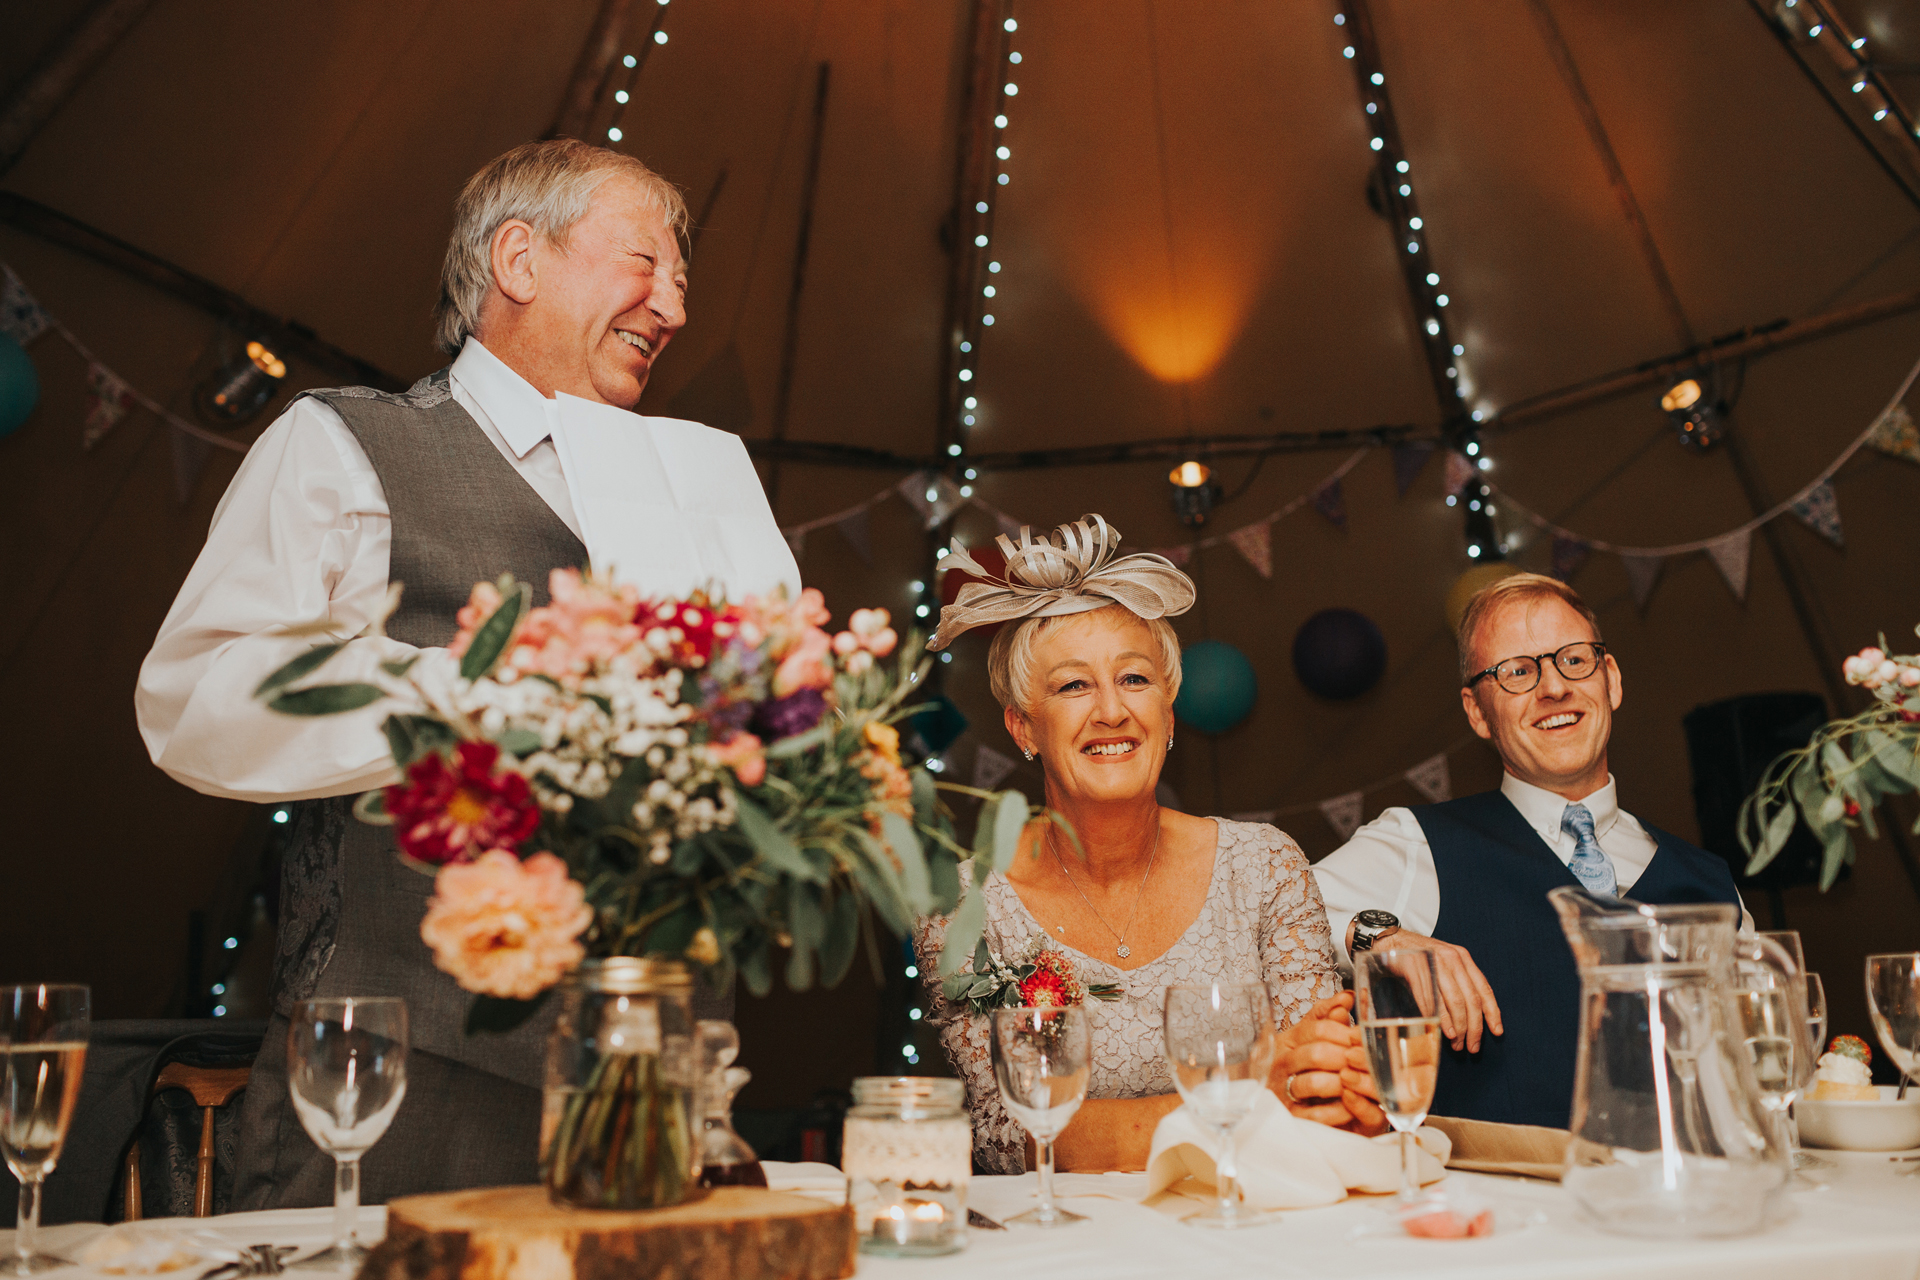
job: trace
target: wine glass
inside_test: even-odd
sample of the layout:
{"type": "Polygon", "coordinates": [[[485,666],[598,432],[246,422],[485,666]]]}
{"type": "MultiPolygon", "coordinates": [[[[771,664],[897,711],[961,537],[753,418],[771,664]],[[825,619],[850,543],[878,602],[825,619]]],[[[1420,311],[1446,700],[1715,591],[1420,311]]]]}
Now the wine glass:
{"type": "Polygon", "coordinates": [[[1439,986],[1432,951],[1403,948],[1365,952],[1355,957],[1354,987],[1356,1016],[1383,1111],[1400,1136],[1402,1161],[1399,1200],[1404,1206],[1419,1197],[1415,1132],[1424,1122],[1436,1091],[1442,1039],[1437,994],[1439,986]]]}
{"type": "Polygon", "coordinates": [[[27,984],[0,987],[0,1154],[21,1184],[14,1255],[0,1264],[0,1274],[26,1276],[74,1264],[36,1249],[42,1183],[56,1166],[80,1091],[90,1021],[90,990],[84,985],[27,984]]]}
{"type": "Polygon", "coordinates": [[[1794,1144],[1788,1114],[1810,1072],[1803,1073],[1796,1047],[1796,1024],[1805,1027],[1806,1013],[1795,1008],[1788,988],[1776,973],[1763,970],[1742,970],[1734,993],[1743,1042],[1752,1062],[1762,1104],[1772,1117],[1790,1152],[1794,1144]]]}
{"type": "Polygon", "coordinates": [[[1079,1007],[1028,1007],[996,1010],[992,1013],[991,1052],[995,1077],[1008,1112],[1032,1135],[1039,1147],[1038,1207],[1008,1219],[1008,1224],[1054,1227],[1085,1220],[1083,1216],[1058,1207],[1053,1199],[1054,1142],[1075,1115],[1087,1092],[1091,1065],[1091,1037],[1085,1013],[1079,1007]]]}
{"type": "Polygon", "coordinates": [[[1894,1065],[1902,1073],[1903,1093],[1905,1081],[1913,1078],[1920,1053],[1920,952],[1870,955],[1866,957],[1866,982],[1870,1013],[1877,1037],[1894,1065]]]}
{"type": "Polygon", "coordinates": [[[405,1001],[395,997],[345,997],[310,1000],[297,1005],[289,1032],[289,1083],[293,1107],[311,1139],[336,1159],[334,1244],[291,1266],[319,1270],[357,1270],[368,1252],[355,1239],[361,1157],[383,1136],[405,1096],[408,1023],[405,1001]]]}
{"type": "Polygon", "coordinates": [[[1794,930],[1775,930],[1773,931],[1758,931],[1756,936],[1772,940],[1786,951],[1797,971],[1806,973],[1803,944],[1800,933],[1794,930]]]}
{"type": "Polygon", "coordinates": [[[1263,983],[1171,985],[1164,996],[1166,1049],[1175,1085],[1197,1120],[1217,1134],[1215,1207],[1184,1219],[1193,1226],[1227,1228],[1250,1226],[1275,1220],[1275,1214],[1250,1209],[1240,1203],[1237,1185],[1236,1130],[1250,1115],[1267,1085],[1277,1050],[1271,1000],[1263,983]]]}

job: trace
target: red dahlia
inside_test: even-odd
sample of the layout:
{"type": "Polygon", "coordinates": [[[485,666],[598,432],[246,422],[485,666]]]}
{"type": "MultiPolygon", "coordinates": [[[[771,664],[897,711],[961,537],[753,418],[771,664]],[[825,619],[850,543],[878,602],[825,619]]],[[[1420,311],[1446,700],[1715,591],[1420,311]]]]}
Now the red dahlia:
{"type": "Polygon", "coordinates": [[[385,807],[394,820],[396,838],[402,852],[414,860],[436,865],[464,861],[493,849],[514,850],[536,830],[541,813],[524,776],[514,771],[495,771],[500,749],[493,743],[465,742],[458,744],[452,761],[438,753],[429,754],[408,767],[406,782],[385,789],[385,807]]]}
{"type": "Polygon", "coordinates": [[[1060,1007],[1067,1005],[1067,992],[1066,983],[1062,976],[1049,968],[1039,968],[1019,984],[1022,1005],[1026,1007],[1060,1007]]]}

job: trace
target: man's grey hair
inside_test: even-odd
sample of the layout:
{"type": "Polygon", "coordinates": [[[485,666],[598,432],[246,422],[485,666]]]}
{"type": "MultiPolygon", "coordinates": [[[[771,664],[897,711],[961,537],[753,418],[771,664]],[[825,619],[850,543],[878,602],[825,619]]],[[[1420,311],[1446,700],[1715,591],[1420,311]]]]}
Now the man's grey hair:
{"type": "Polygon", "coordinates": [[[689,217],[682,192],[635,157],[572,139],[564,138],[519,145],[490,162],[469,180],[456,201],[454,224],[443,268],[440,294],[435,309],[437,346],[454,356],[478,327],[481,307],[493,284],[491,242],[498,229],[509,220],[527,221],[543,239],[565,251],[571,230],[589,210],[594,193],[610,177],[623,176],[639,184],[660,207],[670,231],[682,238],[689,217]]]}

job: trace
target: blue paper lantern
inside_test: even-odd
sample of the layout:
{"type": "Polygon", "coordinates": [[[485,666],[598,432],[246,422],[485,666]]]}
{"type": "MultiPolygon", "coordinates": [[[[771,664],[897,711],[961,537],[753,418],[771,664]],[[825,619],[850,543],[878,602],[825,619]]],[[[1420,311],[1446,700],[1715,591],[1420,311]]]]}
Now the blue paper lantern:
{"type": "Polygon", "coordinates": [[[1299,680],[1310,692],[1330,700],[1354,699],[1374,687],[1384,673],[1387,660],[1386,642],[1378,627],[1364,615],[1352,609],[1338,608],[1319,611],[1302,624],[1293,644],[1292,661],[1299,680]]]}
{"type": "Polygon", "coordinates": [[[20,429],[38,402],[39,382],[35,365],[22,347],[9,336],[0,333],[0,438],[20,429]]]}
{"type": "Polygon", "coordinates": [[[1258,693],[1257,679],[1248,658],[1233,646],[1209,639],[1187,647],[1182,653],[1183,683],[1173,708],[1178,719],[1201,731],[1214,734],[1222,733],[1241,723],[1251,713],[1258,693]]]}

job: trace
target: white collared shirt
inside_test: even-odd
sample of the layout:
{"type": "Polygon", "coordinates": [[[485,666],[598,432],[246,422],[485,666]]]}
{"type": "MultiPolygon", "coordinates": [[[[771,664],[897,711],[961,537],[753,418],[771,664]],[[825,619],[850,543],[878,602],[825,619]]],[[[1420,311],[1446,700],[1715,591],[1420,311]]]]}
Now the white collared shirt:
{"type": "MultiPolygon", "coordinates": [[[[1410,808],[1389,808],[1357,831],[1348,843],[1312,866],[1338,950],[1344,959],[1348,924],[1356,913],[1368,909],[1387,909],[1410,931],[1431,937],[1441,909],[1438,873],[1425,832],[1410,808]]],[[[1615,780],[1610,773],[1604,787],[1577,802],[1586,806],[1594,821],[1596,840],[1614,866],[1619,892],[1626,896],[1654,858],[1658,845],[1638,820],[1618,807],[1615,780]]],[[[1571,865],[1576,839],[1560,826],[1569,800],[1505,774],[1500,790],[1564,865],[1571,865]]],[[[1742,928],[1750,930],[1753,923],[1742,907],[1742,928]]]]}
{"type": "MultiPolygon", "coordinates": [[[[377,726],[390,710],[380,705],[319,719],[280,715],[251,696],[259,681],[316,641],[274,633],[282,628],[326,618],[336,639],[360,632],[386,598],[392,521],[378,474],[336,412],[322,401],[304,397],[280,416],[250,448],[214,515],[207,542],[183,585],[140,672],[135,699],[139,728],[154,762],[179,781],[203,793],[264,802],[351,793],[386,784],[396,776],[377,726]]],[[[451,369],[451,392],[504,457],[577,536],[582,529],[553,438],[555,404],[472,338],[451,369]]],[[[326,680],[344,682],[371,678],[378,664],[417,651],[395,639],[364,638],[349,645],[323,668],[326,680]]],[[[427,649],[422,660],[455,670],[457,661],[444,649],[427,649]]]]}

